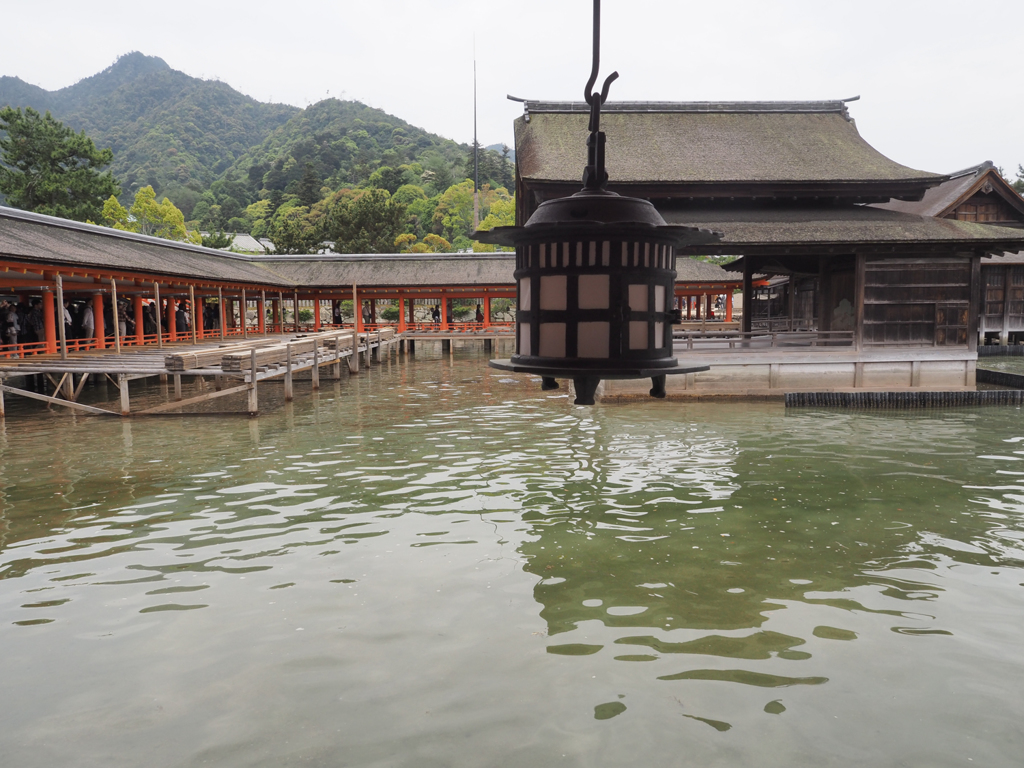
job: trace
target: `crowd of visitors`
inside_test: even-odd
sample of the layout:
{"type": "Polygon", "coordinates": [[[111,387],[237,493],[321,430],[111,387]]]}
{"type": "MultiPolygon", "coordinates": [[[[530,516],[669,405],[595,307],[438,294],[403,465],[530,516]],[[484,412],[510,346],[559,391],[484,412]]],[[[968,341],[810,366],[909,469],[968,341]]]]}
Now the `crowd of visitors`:
{"type": "MultiPolygon", "coordinates": [[[[16,356],[20,345],[46,342],[45,325],[41,299],[35,298],[28,303],[9,300],[0,301],[0,351],[7,352],[9,356],[16,356]]],[[[60,317],[64,325],[65,338],[70,340],[95,338],[97,326],[93,301],[89,300],[74,300],[66,299],[60,311],[60,317]]],[[[116,330],[121,338],[137,334],[135,315],[128,301],[118,301],[115,309],[108,302],[104,302],[103,323],[105,337],[112,338],[116,330]]],[[[177,334],[190,334],[192,314],[187,301],[177,301],[174,316],[174,329],[177,334]]],[[[156,306],[154,300],[144,300],[142,309],[143,335],[154,336],[158,330],[156,306]]],[[[203,331],[219,330],[220,316],[216,303],[204,303],[201,309],[203,331]]],[[[169,331],[165,307],[161,316],[162,332],[169,331]]]]}

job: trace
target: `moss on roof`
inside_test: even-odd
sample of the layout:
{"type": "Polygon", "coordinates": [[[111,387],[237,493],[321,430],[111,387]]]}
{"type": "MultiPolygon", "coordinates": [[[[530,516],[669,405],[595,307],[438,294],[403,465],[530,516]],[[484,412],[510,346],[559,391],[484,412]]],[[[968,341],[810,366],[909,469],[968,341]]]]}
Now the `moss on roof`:
{"type": "MultiPolygon", "coordinates": [[[[861,137],[854,124],[839,112],[796,112],[610,112],[602,116],[602,129],[607,135],[607,169],[614,184],[762,182],[771,183],[810,182],[856,182],[942,180],[942,176],[905,167],[880,154],[861,137]]],[[[516,120],[515,127],[518,170],[523,179],[540,182],[578,182],[586,162],[587,114],[540,112],[516,120]]]]}

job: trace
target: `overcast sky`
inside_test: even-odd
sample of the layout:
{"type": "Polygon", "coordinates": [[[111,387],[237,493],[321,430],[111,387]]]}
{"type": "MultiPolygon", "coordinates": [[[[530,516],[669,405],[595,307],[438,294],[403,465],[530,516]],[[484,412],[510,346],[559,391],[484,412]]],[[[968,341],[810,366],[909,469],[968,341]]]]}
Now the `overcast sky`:
{"type": "MultiPolygon", "coordinates": [[[[159,4],[108,0],[98,6],[75,0],[50,0],[44,3],[12,2],[4,9],[4,40],[0,47],[0,75],[13,75],[50,90],[66,86],[107,67],[121,54],[134,50],[163,58],[172,67],[198,77],[221,80],[256,99],[305,106],[329,95],[360,100],[433,132],[467,143],[472,137],[474,36],[477,62],[480,142],[512,144],[512,122],[522,111],[506,94],[538,99],[580,100],[590,68],[591,0],[521,0],[507,3],[458,0],[306,0],[299,2],[183,0],[159,4]]],[[[1024,0],[990,0],[977,6],[963,0],[605,0],[601,80],[614,69],[622,75],[612,88],[611,100],[766,100],[863,98],[850,109],[864,138],[894,160],[922,170],[949,172],[991,159],[1012,177],[1024,157],[1024,87],[1018,69],[1024,0]]]]}

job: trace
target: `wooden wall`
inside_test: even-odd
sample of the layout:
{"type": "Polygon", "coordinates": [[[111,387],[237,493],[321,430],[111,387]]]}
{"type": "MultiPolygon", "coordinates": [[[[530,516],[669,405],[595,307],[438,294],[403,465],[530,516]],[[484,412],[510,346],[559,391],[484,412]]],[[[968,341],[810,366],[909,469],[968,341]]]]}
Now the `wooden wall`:
{"type": "Polygon", "coordinates": [[[982,265],[984,331],[1015,332],[1024,331],[1024,265],[982,265]]]}
{"type": "Polygon", "coordinates": [[[864,286],[863,343],[865,347],[892,346],[965,346],[969,345],[972,264],[969,259],[932,259],[925,261],[906,259],[870,260],[865,263],[864,286]]]}

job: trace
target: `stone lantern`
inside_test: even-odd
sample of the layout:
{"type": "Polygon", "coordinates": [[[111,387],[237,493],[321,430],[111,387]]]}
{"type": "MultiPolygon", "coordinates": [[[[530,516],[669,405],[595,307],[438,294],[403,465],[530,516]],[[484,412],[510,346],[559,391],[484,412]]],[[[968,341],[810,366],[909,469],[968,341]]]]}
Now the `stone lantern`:
{"type": "Polygon", "coordinates": [[[652,378],[651,396],[664,398],[666,376],[708,370],[707,366],[682,366],[673,356],[672,324],[680,322],[680,314],[674,308],[676,246],[717,242],[721,234],[699,228],[668,225],[648,200],[620,196],[607,190],[608,176],[605,170],[605,135],[600,130],[601,108],[618,73],[608,76],[601,93],[592,92],[599,70],[600,0],[594,0],[594,67],[584,94],[591,108],[588,145],[588,162],[583,175],[583,189],[573,196],[543,202],[525,225],[476,232],[473,237],[481,242],[515,247],[517,293],[516,354],[507,360],[491,360],[491,367],[542,376],[542,389],[555,389],[559,378],[573,379],[577,405],[591,405],[600,380],[652,378]]]}

